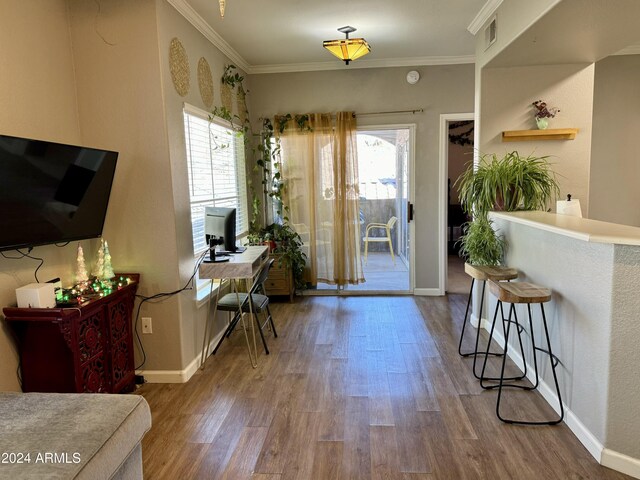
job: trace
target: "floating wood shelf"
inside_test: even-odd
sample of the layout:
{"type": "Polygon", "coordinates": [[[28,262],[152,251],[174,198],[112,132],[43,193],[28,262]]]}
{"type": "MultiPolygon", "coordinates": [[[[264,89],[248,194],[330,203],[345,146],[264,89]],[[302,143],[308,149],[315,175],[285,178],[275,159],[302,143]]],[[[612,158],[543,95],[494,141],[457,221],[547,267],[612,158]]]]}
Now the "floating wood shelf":
{"type": "Polygon", "coordinates": [[[574,128],[563,128],[565,129],[528,130],[502,131],[502,142],[525,141],[554,140],[573,140],[580,129],[574,128]]]}

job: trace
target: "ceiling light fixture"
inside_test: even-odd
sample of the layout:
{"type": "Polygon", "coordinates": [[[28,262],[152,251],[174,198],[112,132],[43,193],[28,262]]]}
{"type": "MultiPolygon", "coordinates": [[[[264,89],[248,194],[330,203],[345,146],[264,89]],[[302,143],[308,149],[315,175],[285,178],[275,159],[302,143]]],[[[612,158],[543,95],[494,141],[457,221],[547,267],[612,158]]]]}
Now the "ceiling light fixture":
{"type": "Polygon", "coordinates": [[[226,4],[226,0],[219,0],[219,5],[221,18],[224,18],[225,8],[226,4]]]}
{"type": "Polygon", "coordinates": [[[349,26],[344,27],[337,29],[346,35],[346,39],[327,40],[323,42],[323,47],[340,59],[344,61],[347,66],[349,62],[357,59],[369,53],[371,50],[370,46],[364,38],[349,38],[349,34],[357,30],[356,28],[349,26]]]}

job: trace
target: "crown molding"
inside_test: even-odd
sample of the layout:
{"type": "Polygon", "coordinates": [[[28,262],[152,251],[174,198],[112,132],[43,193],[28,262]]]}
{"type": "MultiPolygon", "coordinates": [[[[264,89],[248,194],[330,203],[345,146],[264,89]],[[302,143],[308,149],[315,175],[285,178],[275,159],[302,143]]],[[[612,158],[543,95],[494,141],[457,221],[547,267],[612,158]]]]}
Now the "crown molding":
{"type": "Polygon", "coordinates": [[[614,55],[633,55],[640,54],[640,45],[631,45],[615,53],[614,55]]]}
{"type": "MultiPolygon", "coordinates": [[[[248,74],[284,73],[314,71],[372,68],[421,66],[435,65],[464,64],[475,63],[475,55],[449,56],[436,56],[414,57],[368,60],[359,60],[346,67],[339,59],[335,61],[302,63],[259,65],[251,65],[234,49],[184,0],[167,0],[177,11],[237,66],[248,74]]],[[[491,0],[487,3],[495,2],[496,0],[491,0]]],[[[497,0],[499,4],[503,0],[497,0]]]]}
{"type": "Polygon", "coordinates": [[[488,0],[483,6],[467,28],[470,33],[475,36],[483,25],[494,15],[496,11],[503,1],[504,0],[488,0]]]}
{"type": "Polygon", "coordinates": [[[238,67],[248,73],[250,73],[251,67],[246,60],[217,33],[213,29],[185,0],[167,0],[176,10],[225,55],[238,67]]]}
{"type": "Polygon", "coordinates": [[[338,60],[334,61],[290,64],[258,65],[251,66],[247,73],[254,74],[283,73],[334,70],[395,67],[408,67],[459,64],[470,64],[475,62],[475,55],[464,55],[462,56],[437,56],[400,58],[369,60],[359,60],[355,61],[348,66],[338,60]]]}

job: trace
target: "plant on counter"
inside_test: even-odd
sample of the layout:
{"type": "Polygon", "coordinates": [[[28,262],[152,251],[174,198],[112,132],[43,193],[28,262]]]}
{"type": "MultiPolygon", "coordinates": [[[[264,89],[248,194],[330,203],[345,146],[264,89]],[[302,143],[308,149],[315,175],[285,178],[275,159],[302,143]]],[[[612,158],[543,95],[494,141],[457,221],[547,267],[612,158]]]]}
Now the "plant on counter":
{"type": "Polygon", "coordinates": [[[299,234],[288,224],[273,223],[257,231],[250,233],[248,237],[250,243],[256,245],[268,243],[272,246],[272,253],[278,256],[280,264],[291,270],[296,288],[303,289],[307,287],[306,283],[303,278],[303,274],[307,256],[301,249],[303,242],[299,234]]]}
{"type": "Polygon", "coordinates": [[[469,262],[473,264],[496,265],[500,263],[504,247],[504,241],[493,229],[487,214],[492,210],[512,211],[521,210],[545,210],[551,198],[559,196],[559,187],[547,156],[540,157],[532,156],[522,157],[516,150],[505,154],[501,159],[494,154],[481,156],[477,165],[471,163],[456,182],[464,210],[474,218],[466,226],[466,230],[460,241],[461,245],[461,254],[467,257],[469,262]]]}
{"type": "Polygon", "coordinates": [[[470,214],[485,214],[492,210],[501,210],[506,211],[546,209],[549,201],[553,196],[559,196],[559,187],[547,156],[539,157],[533,156],[521,157],[517,151],[507,153],[500,159],[494,154],[481,156],[477,166],[471,163],[455,183],[459,189],[461,202],[466,212],[470,214]]]}

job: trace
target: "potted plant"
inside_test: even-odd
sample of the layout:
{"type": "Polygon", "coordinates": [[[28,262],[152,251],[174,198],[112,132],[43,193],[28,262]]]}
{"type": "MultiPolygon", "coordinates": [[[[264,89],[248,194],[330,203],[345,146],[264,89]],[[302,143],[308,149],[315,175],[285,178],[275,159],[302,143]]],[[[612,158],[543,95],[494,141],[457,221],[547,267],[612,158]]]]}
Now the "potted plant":
{"type": "Polygon", "coordinates": [[[481,156],[477,165],[471,163],[456,182],[460,195],[460,200],[465,211],[474,217],[466,226],[466,230],[460,241],[462,255],[466,256],[471,264],[498,265],[501,261],[504,248],[504,241],[493,229],[487,214],[492,210],[506,211],[546,209],[551,198],[559,195],[559,187],[547,156],[540,157],[532,156],[522,157],[516,150],[505,154],[501,159],[494,154],[481,156]]]}
{"type": "Polygon", "coordinates": [[[548,118],[554,118],[559,111],[560,113],[560,109],[553,107],[548,107],[546,102],[539,100],[536,101],[531,104],[535,109],[535,113],[534,115],[537,127],[542,130],[547,129],[548,125],[548,118]]]}
{"type": "Polygon", "coordinates": [[[477,167],[471,162],[456,182],[459,191],[462,205],[469,214],[482,214],[494,210],[508,211],[546,209],[549,200],[554,196],[559,194],[559,188],[547,156],[540,157],[532,156],[522,157],[516,150],[505,154],[501,159],[494,154],[481,156],[477,167]]]}
{"type": "Polygon", "coordinates": [[[306,283],[303,278],[304,269],[306,262],[306,255],[301,249],[303,242],[300,236],[291,226],[287,224],[272,223],[261,229],[253,232],[249,236],[249,240],[251,244],[263,244],[267,243],[272,246],[271,253],[277,255],[280,263],[291,270],[296,288],[301,289],[306,288],[306,283]]]}

